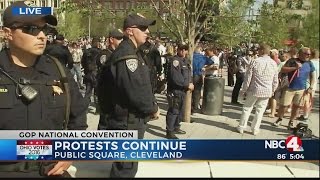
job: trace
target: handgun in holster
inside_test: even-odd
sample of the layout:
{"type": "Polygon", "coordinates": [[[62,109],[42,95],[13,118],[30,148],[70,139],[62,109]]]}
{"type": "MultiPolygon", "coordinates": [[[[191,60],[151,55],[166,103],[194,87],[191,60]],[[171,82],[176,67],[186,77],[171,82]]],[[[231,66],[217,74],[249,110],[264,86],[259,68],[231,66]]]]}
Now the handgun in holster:
{"type": "Polygon", "coordinates": [[[167,97],[168,101],[169,107],[175,108],[175,109],[179,108],[180,101],[179,97],[176,96],[172,93],[168,93],[167,97]]]}
{"type": "Polygon", "coordinates": [[[174,96],[172,93],[168,93],[167,95],[167,99],[169,107],[169,108],[172,107],[173,107],[173,102],[174,104],[173,100],[174,96]]]}

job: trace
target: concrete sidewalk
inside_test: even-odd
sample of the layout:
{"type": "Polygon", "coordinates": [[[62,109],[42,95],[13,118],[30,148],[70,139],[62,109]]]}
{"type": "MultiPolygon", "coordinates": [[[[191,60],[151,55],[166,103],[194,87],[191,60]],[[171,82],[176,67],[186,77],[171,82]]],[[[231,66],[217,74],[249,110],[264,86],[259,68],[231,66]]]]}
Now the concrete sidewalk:
{"type": "MultiPolygon", "coordinates": [[[[208,162],[204,161],[141,161],[139,164],[139,169],[136,177],[319,177],[319,162],[283,161],[215,161],[208,162]]],[[[291,133],[287,130],[285,125],[288,123],[288,119],[284,120],[283,126],[275,127],[271,125],[277,118],[263,117],[260,133],[255,137],[249,130],[243,134],[239,134],[235,128],[238,124],[241,113],[242,107],[229,103],[232,91],[231,87],[225,86],[223,113],[218,116],[209,116],[201,114],[195,114],[191,116],[195,123],[182,123],[180,127],[188,133],[184,135],[177,135],[182,139],[284,139],[291,133]]],[[[111,166],[111,162],[106,162],[99,161],[95,162],[74,162],[77,169],[76,177],[108,177],[111,166]]],[[[145,139],[165,139],[165,119],[167,107],[166,97],[163,95],[156,95],[161,109],[161,115],[159,120],[149,122],[145,135],[145,139]]],[[[309,127],[313,132],[314,138],[319,138],[319,93],[317,93],[315,99],[312,113],[310,117],[309,127]]],[[[98,122],[98,116],[90,113],[89,112],[88,117],[89,130],[96,130],[98,122]]],[[[95,108],[91,107],[93,113],[95,108]]]]}

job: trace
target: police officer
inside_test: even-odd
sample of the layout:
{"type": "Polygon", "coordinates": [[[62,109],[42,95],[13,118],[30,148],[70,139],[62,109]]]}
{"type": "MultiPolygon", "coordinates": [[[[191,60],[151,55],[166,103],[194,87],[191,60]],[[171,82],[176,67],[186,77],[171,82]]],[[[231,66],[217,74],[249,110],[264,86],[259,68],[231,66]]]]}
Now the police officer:
{"type": "Polygon", "coordinates": [[[148,37],[146,42],[138,48],[141,52],[146,63],[150,70],[150,78],[152,86],[153,92],[154,93],[155,93],[157,89],[157,85],[158,77],[160,77],[162,70],[162,65],[160,53],[154,44],[150,41],[149,37],[148,37]]]}
{"type": "Polygon", "coordinates": [[[110,57],[112,53],[119,45],[122,42],[123,38],[123,33],[121,29],[114,29],[110,31],[108,37],[108,47],[105,49],[101,50],[100,56],[99,56],[97,64],[98,64],[98,69],[100,69],[106,62],[110,57]]]}
{"type": "MultiPolygon", "coordinates": [[[[14,7],[29,7],[31,2],[16,1],[6,8],[3,14],[3,29],[6,40],[8,41],[9,49],[0,52],[0,116],[0,130],[62,130],[65,122],[68,129],[77,130],[84,130],[87,128],[86,119],[86,111],[89,102],[85,102],[70,72],[62,65],[60,65],[68,77],[62,79],[57,64],[53,59],[43,53],[45,49],[47,40],[46,34],[48,29],[47,24],[57,26],[57,19],[51,15],[39,15],[35,16],[25,15],[16,15],[12,14],[14,7]],[[65,119],[66,101],[71,102],[69,120],[70,121],[66,122],[68,118],[65,119]],[[60,84],[68,82],[69,88],[60,84]],[[27,87],[28,91],[23,90],[27,87]]],[[[0,162],[0,177],[22,177],[61,176],[68,169],[72,162],[61,161],[52,163],[24,162],[0,162]]]]}
{"type": "Polygon", "coordinates": [[[186,134],[186,132],[180,129],[180,123],[183,117],[184,105],[186,91],[195,89],[192,83],[191,74],[191,68],[186,56],[188,53],[188,45],[178,45],[177,55],[172,58],[171,62],[169,62],[168,77],[168,85],[167,90],[168,94],[167,95],[169,107],[167,112],[166,121],[166,138],[171,139],[178,139],[174,134],[186,134]]]}
{"type": "MultiPolygon", "coordinates": [[[[140,14],[130,14],[125,18],[123,27],[124,33],[124,39],[116,50],[112,54],[106,65],[102,72],[103,79],[106,84],[106,92],[110,99],[104,102],[112,104],[104,104],[104,106],[109,107],[107,122],[108,122],[107,128],[111,130],[138,130],[138,138],[143,139],[145,130],[146,123],[151,118],[159,116],[159,111],[154,94],[152,92],[148,66],[142,57],[137,51],[138,47],[144,44],[149,33],[148,26],[155,24],[155,20],[148,20],[140,14]]],[[[113,162],[110,177],[134,177],[137,171],[138,166],[138,162],[113,162]]]]}
{"type": "Polygon", "coordinates": [[[44,54],[48,54],[55,57],[61,61],[61,63],[70,69],[74,68],[73,67],[73,60],[72,55],[69,50],[64,44],[64,36],[60,34],[58,35],[57,35],[52,44],[47,45],[47,47],[44,54]]]}
{"type": "MultiPolygon", "coordinates": [[[[123,32],[119,29],[114,29],[109,32],[108,43],[109,45],[107,49],[101,51],[101,54],[99,58],[98,59],[98,63],[99,63],[98,67],[100,67],[99,69],[98,78],[100,77],[100,73],[102,69],[102,67],[110,57],[112,53],[119,45],[122,42],[123,38],[123,32]]],[[[100,116],[98,126],[98,130],[106,130],[107,128],[106,114],[100,111],[100,116]]],[[[100,92],[103,93],[107,93],[105,92],[100,92]]],[[[99,101],[99,105],[100,107],[100,103],[99,101]]],[[[99,89],[96,90],[99,91],[99,89]]],[[[98,81],[99,83],[99,80],[98,81]]]]}
{"type": "MultiPolygon", "coordinates": [[[[97,60],[98,56],[101,52],[100,47],[99,49],[100,43],[100,42],[99,38],[96,38],[96,37],[92,39],[91,48],[85,50],[82,57],[81,64],[84,70],[84,83],[86,87],[85,97],[86,97],[90,98],[94,89],[96,86],[97,80],[96,82],[97,71],[98,73],[97,60]]],[[[96,104],[96,100],[94,97],[95,102],[96,104]]]]}

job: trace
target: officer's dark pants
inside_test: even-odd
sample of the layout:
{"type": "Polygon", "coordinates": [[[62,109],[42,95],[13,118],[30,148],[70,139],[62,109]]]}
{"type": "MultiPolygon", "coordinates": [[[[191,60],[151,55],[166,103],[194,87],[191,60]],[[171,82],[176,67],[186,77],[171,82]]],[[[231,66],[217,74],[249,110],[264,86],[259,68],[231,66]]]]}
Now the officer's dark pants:
{"type": "MultiPolygon", "coordinates": [[[[185,93],[184,91],[174,90],[173,92],[173,96],[171,100],[171,103],[169,103],[169,108],[167,112],[166,119],[166,126],[167,132],[172,132],[175,130],[181,129],[180,128],[180,122],[181,122],[183,118],[183,114],[185,107],[185,102],[184,104],[185,98],[185,93]]],[[[169,97],[168,99],[168,103],[170,101],[169,97]]]]}
{"type": "Polygon", "coordinates": [[[100,113],[99,122],[98,126],[98,130],[106,130],[107,128],[107,115],[103,113],[100,113]]]}
{"type": "Polygon", "coordinates": [[[86,97],[90,98],[92,95],[94,87],[92,83],[91,82],[87,82],[85,83],[86,87],[85,96],[86,97]]]}
{"type": "Polygon", "coordinates": [[[230,68],[228,68],[228,86],[234,86],[234,74],[230,68]]]}
{"type": "Polygon", "coordinates": [[[192,111],[199,109],[198,107],[200,103],[201,94],[201,90],[203,85],[203,79],[201,75],[194,75],[193,77],[194,91],[192,93],[192,111]]]}
{"type": "MultiPolygon", "coordinates": [[[[110,174],[110,177],[115,178],[134,178],[138,170],[138,162],[113,162],[112,167],[110,174]]],[[[145,121],[144,119],[136,119],[140,122],[136,122],[136,124],[129,125],[127,128],[124,128],[123,124],[120,123],[115,120],[108,118],[108,125],[107,129],[112,130],[138,130],[138,137],[139,139],[143,139],[146,128],[145,121]]]]}
{"type": "Polygon", "coordinates": [[[236,83],[233,89],[232,95],[232,99],[231,102],[236,103],[234,102],[238,102],[238,98],[241,87],[244,80],[244,74],[246,73],[241,73],[237,72],[236,75],[236,83]]]}

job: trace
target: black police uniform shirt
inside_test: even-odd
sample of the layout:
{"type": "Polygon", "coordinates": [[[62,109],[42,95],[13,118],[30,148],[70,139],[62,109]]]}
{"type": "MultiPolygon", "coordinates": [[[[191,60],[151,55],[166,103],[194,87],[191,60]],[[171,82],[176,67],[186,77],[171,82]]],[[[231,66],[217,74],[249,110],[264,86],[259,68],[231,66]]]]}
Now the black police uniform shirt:
{"type": "Polygon", "coordinates": [[[130,58],[118,61],[114,64],[116,71],[116,90],[112,96],[117,96],[119,105],[124,109],[126,109],[130,112],[137,115],[138,114],[142,116],[149,116],[154,113],[156,113],[158,108],[155,97],[152,91],[148,66],[147,66],[138,50],[135,46],[131,40],[125,37],[118,47],[110,57],[110,63],[112,63],[118,59],[130,55],[134,55],[138,57],[138,59],[134,58],[130,58]]]}
{"type": "MultiPolygon", "coordinates": [[[[31,86],[38,91],[38,95],[30,102],[26,101],[23,97],[18,97],[16,90],[16,85],[0,71],[0,130],[62,130],[64,121],[66,98],[65,93],[54,95],[53,82],[55,80],[57,81],[61,79],[60,73],[55,63],[45,55],[39,56],[34,66],[26,68],[15,65],[4,50],[0,54],[0,67],[16,80],[18,80],[22,77],[31,81],[31,86]]],[[[66,70],[67,75],[70,88],[71,99],[70,116],[68,125],[68,129],[83,130],[87,129],[86,116],[86,111],[89,103],[83,98],[79,91],[79,89],[71,74],[66,70]]]]}
{"type": "Polygon", "coordinates": [[[175,90],[179,90],[184,91],[188,90],[189,84],[190,82],[191,84],[191,70],[188,63],[186,59],[178,56],[176,56],[170,61],[170,65],[168,75],[168,90],[170,91],[175,90]]]}
{"type": "Polygon", "coordinates": [[[73,60],[72,55],[67,47],[61,44],[57,44],[55,43],[53,44],[49,44],[46,49],[44,54],[48,54],[59,59],[61,63],[67,67],[69,68],[67,69],[72,69],[73,67],[73,60]]]}
{"type": "Polygon", "coordinates": [[[100,49],[96,47],[93,47],[84,51],[83,56],[81,62],[81,64],[84,69],[84,74],[96,73],[98,71],[97,62],[98,56],[100,55],[101,51],[100,49]]]}
{"type": "Polygon", "coordinates": [[[102,66],[106,64],[106,62],[110,57],[112,53],[114,50],[110,47],[109,47],[106,49],[101,50],[100,54],[97,60],[97,63],[98,69],[101,69],[102,66]]]}

